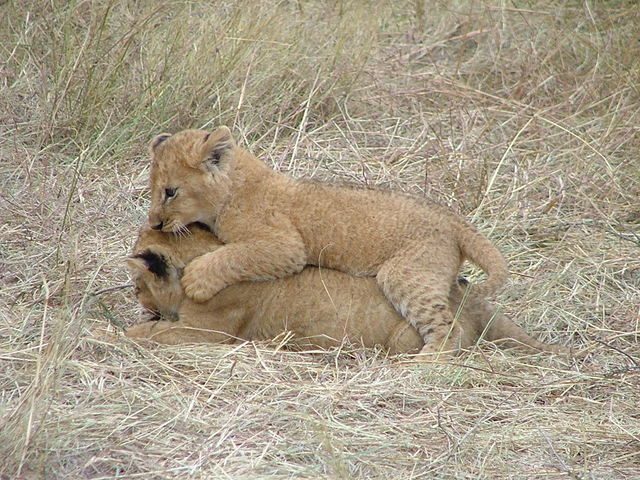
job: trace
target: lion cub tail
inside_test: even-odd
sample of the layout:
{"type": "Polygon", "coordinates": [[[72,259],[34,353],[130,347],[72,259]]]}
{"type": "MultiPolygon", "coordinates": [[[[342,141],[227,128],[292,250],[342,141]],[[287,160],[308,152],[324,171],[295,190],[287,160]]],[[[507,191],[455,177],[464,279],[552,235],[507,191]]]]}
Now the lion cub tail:
{"type": "Polygon", "coordinates": [[[479,296],[490,296],[496,293],[504,284],[508,276],[508,266],[506,260],[497,248],[485,237],[472,226],[463,222],[459,223],[458,240],[461,251],[465,258],[466,258],[481,268],[488,277],[485,281],[472,287],[472,291],[479,296]]]}

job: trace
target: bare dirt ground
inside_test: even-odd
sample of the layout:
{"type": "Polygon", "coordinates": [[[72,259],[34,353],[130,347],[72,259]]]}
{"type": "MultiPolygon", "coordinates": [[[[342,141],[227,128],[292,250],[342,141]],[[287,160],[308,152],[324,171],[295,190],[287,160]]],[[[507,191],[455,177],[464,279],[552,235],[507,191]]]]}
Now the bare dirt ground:
{"type": "Polygon", "coordinates": [[[94,0],[80,1],[0,1],[0,478],[426,478],[640,479],[640,9],[635,1],[314,1],[215,2],[94,0]],[[522,325],[542,339],[590,351],[577,359],[504,351],[486,343],[448,365],[402,365],[378,351],[345,347],[334,351],[295,353],[273,345],[154,347],[136,345],[121,336],[122,328],[140,317],[123,263],[149,205],[147,141],[160,132],[228,124],[239,139],[273,166],[292,175],[383,186],[434,198],[466,216],[502,248],[514,274],[497,302],[522,325]]]}

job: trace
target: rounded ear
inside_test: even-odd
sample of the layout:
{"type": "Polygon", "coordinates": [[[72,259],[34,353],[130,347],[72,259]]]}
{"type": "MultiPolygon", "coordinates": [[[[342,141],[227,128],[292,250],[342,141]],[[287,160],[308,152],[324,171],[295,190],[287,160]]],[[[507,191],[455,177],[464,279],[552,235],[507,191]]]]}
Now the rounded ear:
{"type": "Polygon", "coordinates": [[[132,272],[136,271],[141,273],[149,271],[159,278],[166,278],[168,275],[169,265],[167,259],[161,254],[148,249],[133,255],[127,259],[127,264],[132,272]]]}
{"type": "Polygon", "coordinates": [[[150,142],[149,147],[151,153],[161,144],[169,138],[171,137],[171,134],[165,133],[158,135],[150,142]]]}
{"type": "Polygon", "coordinates": [[[217,168],[225,157],[228,156],[231,151],[235,146],[235,141],[229,128],[225,126],[221,126],[204,137],[201,153],[201,161],[205,168],[211,171],[217,168]]]}
{"type": "Polygon", "coordinates": [[[142,258],[134,256],[126,257],[125,261],[129,270],[132,274],[136,273],[140,274],[149,270],[146,263],[142,258]]]}

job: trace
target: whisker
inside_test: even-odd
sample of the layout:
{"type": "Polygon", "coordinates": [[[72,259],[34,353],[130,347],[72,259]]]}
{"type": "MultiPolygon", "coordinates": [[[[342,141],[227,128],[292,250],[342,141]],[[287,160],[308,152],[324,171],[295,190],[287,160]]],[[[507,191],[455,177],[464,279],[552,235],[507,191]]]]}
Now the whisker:
{"type": "Polygon", "coordinates": [[[177,234],[181,237],[179,238],[184,238],[188,237],[189,233],[190,233],[186,225],[182,223],[179,223],[176,229],[177,234]]]}

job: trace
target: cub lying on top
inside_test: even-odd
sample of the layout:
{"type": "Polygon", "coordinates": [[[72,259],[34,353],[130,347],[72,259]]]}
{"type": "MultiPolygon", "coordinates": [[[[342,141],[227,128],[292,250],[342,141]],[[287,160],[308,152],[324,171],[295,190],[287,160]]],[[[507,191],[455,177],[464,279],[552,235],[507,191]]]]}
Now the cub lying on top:
{"type": "MultiPolygon", "coordinates": [[[[343,339],[366,347],[383,346],[391,353],[416,353],[424,344],[416,330],[402,319],[381,293],[374,278],[355,277],[335,270],[307,267],[300,273],[277,280],[264,282],[242,282],[226,288],[206,303],[196,303],[185,297],[180,281],[180,275],[185,265],[194,257],[223,248],[213,234],[195,225],[190,225],[183,236],[142,228],[128,264],[138,299],[145,308],[164,318],[131,326],[126,332],[127,337],[148,339],[167,344],[194,343],[232,343],[245,340],[266,340],[275,338],[287,331],[293,334],[287,345],[301,347],[318,346],[326,348],[340,345],[343,339]]],[[[450,286],[448,304],[456,314],[461,333],[461,347],[466,348],[475,344],[481,337],[491,341],[502,340],[509,346],[523,346],[531,349],[561,353],[565,351],[564,347],[545,344],[532,338],[511,320],[496,312],[493,306],[473,292],[466,292],[465,282],[460,281],[450,286]]]]}
{"type": "Polygon", "coordinates": [[[375,277],[384,294],[402,316],[417,329],[424,342],[421,354],[456,350],[460,341],[460,333],[448,304],[449,289],[455,282],[462,262],[467,258],[480,266],[488,275],[488,280],[473,289],[480,296],[490,295],[503,284],[507,276],[506,262],[496,248],[473,227],[444,207],[411,197],[384,191],[340,187],[319,183],[296,181],[272,170],[249,152],[237,146],[228,128],[221,127],[213,132],[186,130],[173,135],[160,135],[152,141],[151,193],[152,199],[149,221],[153,228],[168,232],[180,232],[190,223],[201,222],[207,225],[225,245],[192,261],[186,268],[182,281],[187,296],[198,302],[206,301],[225,287],[242,281],[281,278],[300,271],[308,264],[337,269],[354,275],[375,277]]]}

